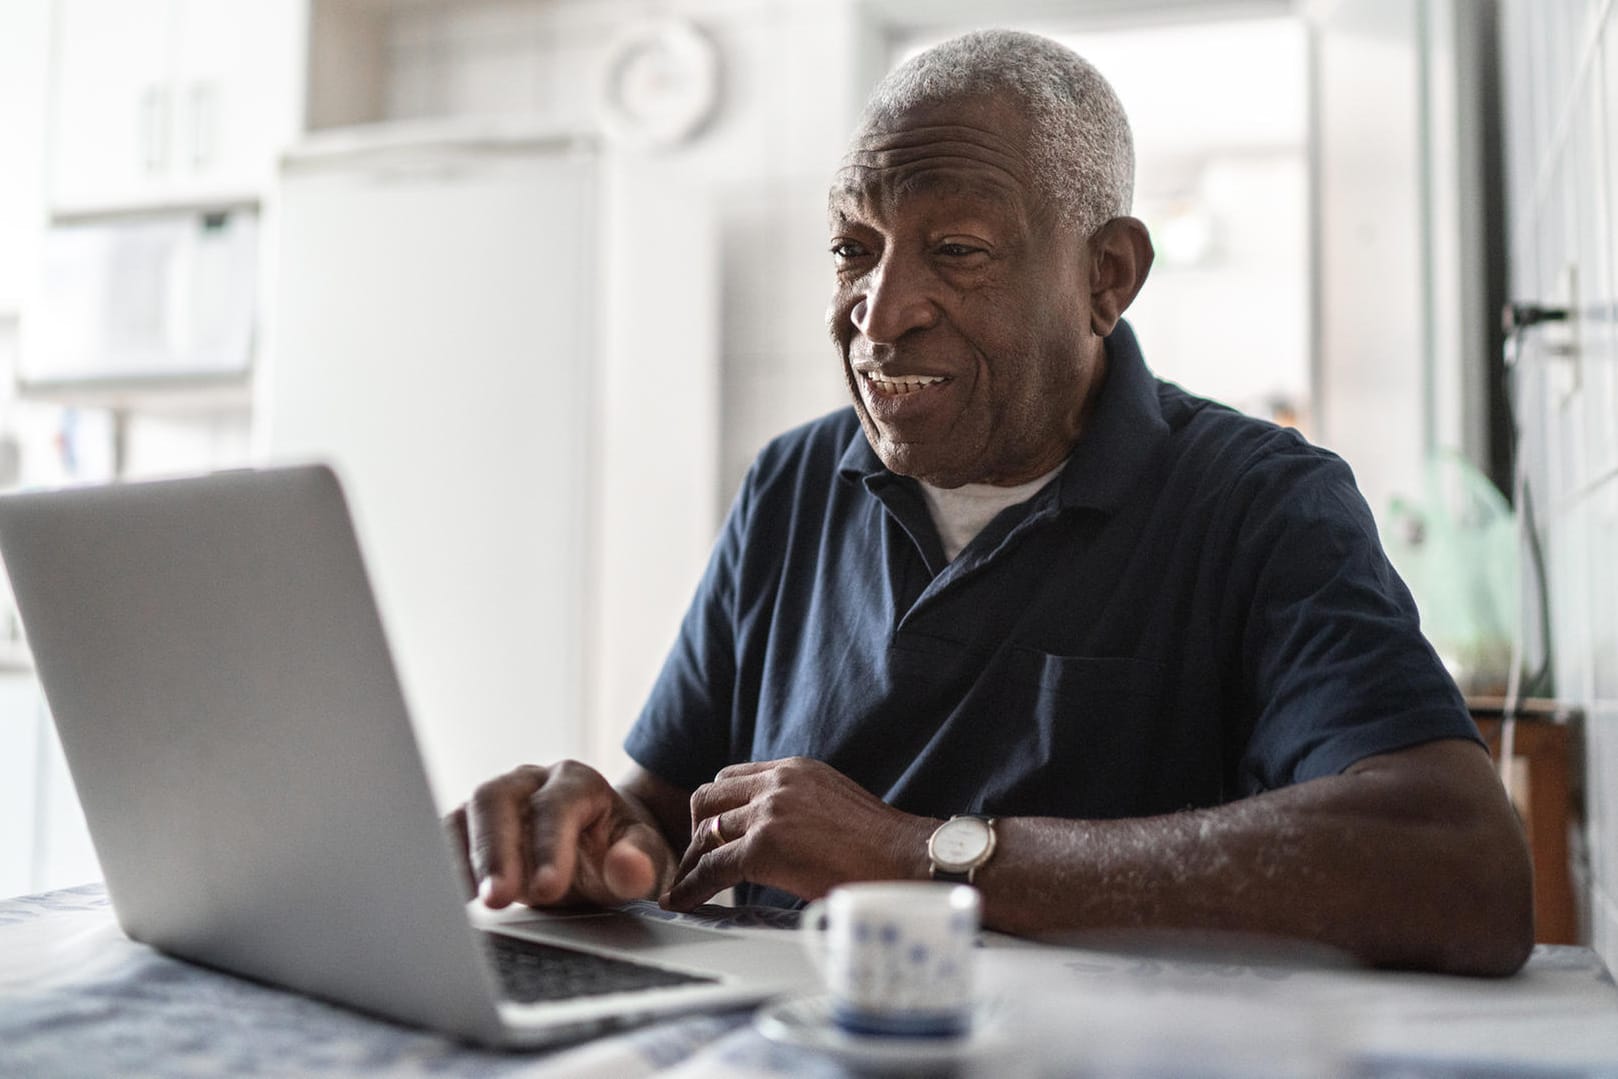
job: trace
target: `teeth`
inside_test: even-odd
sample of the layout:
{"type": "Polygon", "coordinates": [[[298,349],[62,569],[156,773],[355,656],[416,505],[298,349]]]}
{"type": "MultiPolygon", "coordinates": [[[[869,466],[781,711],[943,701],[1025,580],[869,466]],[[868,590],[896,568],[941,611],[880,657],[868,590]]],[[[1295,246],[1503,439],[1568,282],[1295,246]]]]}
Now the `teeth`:
{"type": "Polygon", "coordinates": [[[864,376],[875,389],[884,394],[899,395],[913,393],[933,384],[946,381],[945,376],[901,375],[883,377],[867,372],[864,376]]]}

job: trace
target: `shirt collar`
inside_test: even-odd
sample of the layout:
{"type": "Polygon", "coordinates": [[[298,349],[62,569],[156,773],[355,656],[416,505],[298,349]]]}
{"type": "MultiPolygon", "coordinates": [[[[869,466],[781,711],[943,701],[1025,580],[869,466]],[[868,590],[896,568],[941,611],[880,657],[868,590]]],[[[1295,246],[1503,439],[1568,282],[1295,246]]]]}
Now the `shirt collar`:
{"type": "MultiPolygon", "coordinates": [[[[1106,341],[1107,367],[1103,384],[1087,424],[1073,450],[1056,488],[1059,509],[1083,507],[1112,512],[1123,503],[1170,430],[1158,402],[1157,383],[1145,363],[1129,323],[1121,320],[1106,341]]],[[[874,491],[900,478],[886,470],[860,427],[851,438],[839,463],[839,474],[874,491]]]]}
{"type": "Polygon", "coordinates": [[[1123,504],[1170,432],[1158,398],[1158,383],[1145,364],[1132,328],[1122,319],[1106,339],[1107,375],[1087,424],[1073,450],[1059,485],[1061,508],[1084,507],[1112,512],[1123,504]]]}

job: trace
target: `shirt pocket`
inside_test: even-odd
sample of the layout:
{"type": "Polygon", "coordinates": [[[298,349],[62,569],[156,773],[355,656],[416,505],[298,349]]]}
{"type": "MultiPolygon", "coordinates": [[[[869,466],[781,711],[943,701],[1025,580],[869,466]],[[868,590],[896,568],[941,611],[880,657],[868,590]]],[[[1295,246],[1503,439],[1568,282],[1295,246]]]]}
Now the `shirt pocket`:
{"type": "Polygon", "coordinates": [[[1130,816],[1151,811],[1150,800],[1166,668],[1162,664],[1133,658],[1055,655],[1015,645],[1007,657],[1006,699],[1003,706],[1009,758],[1022,763],[1003,775],[1004,786],[985,802],[1006,816],[1022,813],[1094,818],[1130,816]]]}

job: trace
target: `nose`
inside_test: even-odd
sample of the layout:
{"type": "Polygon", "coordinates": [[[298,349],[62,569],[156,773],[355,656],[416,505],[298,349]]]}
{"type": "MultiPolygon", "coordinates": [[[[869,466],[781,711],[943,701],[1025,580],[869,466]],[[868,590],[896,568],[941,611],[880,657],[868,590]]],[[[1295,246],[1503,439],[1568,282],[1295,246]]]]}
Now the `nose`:
{"type": "Polygon", "coordinates": [[[890,255],[870,275],[864,294],[858,297],[851,311],[851,321],[861,334],[874,343],[893,343],[910,331],[932,325],[938,316],[938,309],[927,292],[925,276],[917,266],[908,265],[890,255]]]}

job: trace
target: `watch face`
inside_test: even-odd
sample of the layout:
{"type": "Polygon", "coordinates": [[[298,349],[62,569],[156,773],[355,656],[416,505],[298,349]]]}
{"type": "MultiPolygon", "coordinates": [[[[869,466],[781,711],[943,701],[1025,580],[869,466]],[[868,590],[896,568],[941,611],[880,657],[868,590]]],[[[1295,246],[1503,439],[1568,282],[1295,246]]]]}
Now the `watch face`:
{"type": "Polygon", "coordinates": [[[974,866],[988,852],[991,841],[991,832],[986,822],[976,818],[958,818],[947,822],[935,832],[930,844],[932,858],[935,863],[946,869],[965,869],[974,866]]]}

